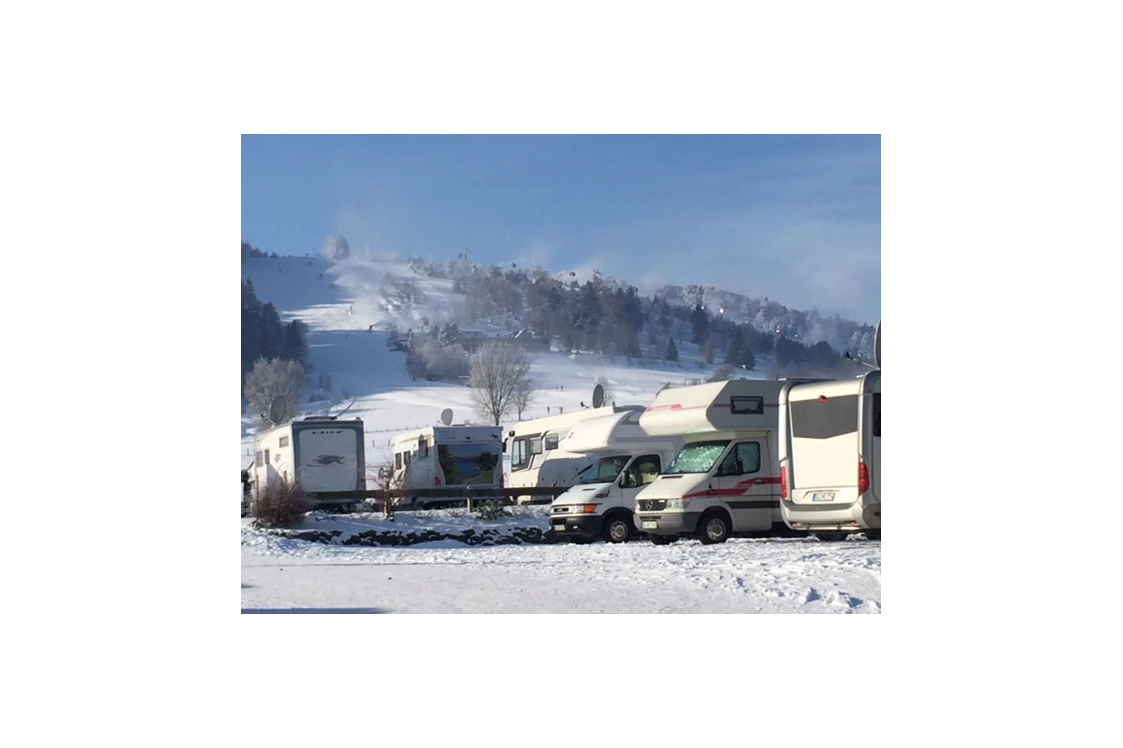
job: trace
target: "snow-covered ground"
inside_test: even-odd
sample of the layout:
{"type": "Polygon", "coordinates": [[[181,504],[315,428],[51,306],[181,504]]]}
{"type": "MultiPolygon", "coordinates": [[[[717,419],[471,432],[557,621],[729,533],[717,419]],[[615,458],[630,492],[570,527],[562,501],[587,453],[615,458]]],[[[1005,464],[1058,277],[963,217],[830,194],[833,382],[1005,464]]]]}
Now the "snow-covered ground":
{"type": "MultiPolygon", "coordinates": [[[[880,613],[880,542],[821,543],[813,539],[731,540],[716,547],[686,539],[670,546],[656,546],[645,540],[626,543],[470,546],[450,539],[402,547],[355,547],[295,540],[253,530],[247,524],[242,535],[242,612],[513,613],[880,613]]],[[[450,523],[436,519],[416,526],[446,528],[450,523]]]]}
{"type": "MultiPolygon", "coordinates": [[[[813,539],[732,540],[719,546],[705,546],[693,539],[658,548],[645,539],[618,545],[467,545],[453,539],[396,547],[339,545],[284,538],[254,529],[242,520],[242,608],[244,612],[470,612],[474,613],[615,612],[619,613],[880,612],[880,542],[823,543],[813,539]]],[[[484,422],[472,410],[469,389],[459,385],[412,381],[404,367],[405,354],[387,349],[385,327],[394,322],[404,331],[424,316],[439,324],[451,318],[459,303],[449,281],[417,278],[405,264],[366,259],[330,263],[318,258],[255,259],[242,263],[242,277],[252,279],[258,298],[275,303],[284,320],[299,318],[308,324],[312,384],[325,374],[336,391],[346,390],[355,400],[345,417],[362,417],[367,434],[368,465],[379,460],[395,432],[436,424],[443,409],[452,408],[455,422],[484,422]],[[379,293],[385,275],[414,278],[428,298],[413,309],[392,308],[379,293]]],[[[665,383],[679,384],[707,376],[711,368],[686,359],[681,365],[554,352],[533,355],[532,375],[538,385],[536,404],[523,416],[524,420],[588,405],[598,377],[609,381],[611,399],[620,404],[647,404],[665,383]]],[[[399,515],[394,527],[483,527],[486,521],[453,512],[442,514],[399,515]]],[[[382,526],[374,520],[352,518],[304,523],[309,530],[340,529],[344,537],[359,529],[382,526]]],[[[250,464],[253,429],[242,414],[241,466],[250,464]]],[[[529,510],[511,523],[546,528],[545,515],[529,510]]],[[[310,406],[307,412],[323,412],[326,402],[310,406]]]]}

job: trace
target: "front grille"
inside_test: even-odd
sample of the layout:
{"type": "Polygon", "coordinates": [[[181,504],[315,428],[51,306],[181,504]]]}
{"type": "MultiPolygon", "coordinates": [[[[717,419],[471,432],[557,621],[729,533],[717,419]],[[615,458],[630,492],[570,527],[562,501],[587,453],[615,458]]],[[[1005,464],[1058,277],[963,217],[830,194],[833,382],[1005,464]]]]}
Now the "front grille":
{"type": "Polygon", "coordinates": [[[644,512],[661,511],[665,509],[667,502],[666,500],[642,500],[638,502],[640,511],[644,512]]]}

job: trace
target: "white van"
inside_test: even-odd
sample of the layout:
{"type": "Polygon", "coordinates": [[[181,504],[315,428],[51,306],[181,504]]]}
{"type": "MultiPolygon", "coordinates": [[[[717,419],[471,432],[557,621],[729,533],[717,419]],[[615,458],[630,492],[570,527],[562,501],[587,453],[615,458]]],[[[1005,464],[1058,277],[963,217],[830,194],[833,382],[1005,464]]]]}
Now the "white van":
{"type": "Polygon", "coordinates": [[[639,423],[641,411],[637,409],[588,419],[575,424],[561,444],[566,451],[585,455],[596,460],[580,475],[578,483],[552,502],[550,516],[550,527],[556,532],[577,541],[587,541],[600,537],[610,542],[623,542],[635,536],[634,510],[636,496],[660,475],[684,443],[683,437],[651,437],[644,432],[639,423]]]}
{"type": "MultiPolygon", "coordinates": [[[[498,426],[460,425],[456,426],[436,426],[396,435],[390,442],[394,462],[393,467],[394,484],[405,490],[410,489],[471,486],[485,493],[487,489],[501,488],[501,471],[502,429],[498,426]]],[[[426,508],[447,504],[462,505],[463,499],[435,499],[421,500],[407,495],[405,500],[408,505],[426,508]]]]}
{"type": "Polygon", "coordinates": [[[657,544],[668,544],[682,537],[697,537],[703,544],[722,543],[734,534],[785,535],[793,534],[781,517],[777,434],[780,392],[786,380],[732,380],[687,387],[663,390],[641,416],[640,425],[649,436],[684,436],[685,444],[666,471],[637,496],[636,524],[657,544]]]}
{"type": "MultiPolygon", "coordinates": [[[[531,488],[541,486],[568,486],[577,480],[580,474],[591,466],[595,459],[586,454],[570,452],[561,445],[575,424],[588,419],[626,411],[642,411],[644,406],[605,406],[600,408],[580,410],[565,414],[516,423],[508,432],[503,444],[503,450],[510,469],[504,475],[504,486],[511,488],[531,488]]],[[[533,499],[529,496],[518,496],[519,503],[533,499]]]]}
{"type": "Polygon", "coordinates": [[[844,540],[848,534],[863,532],[869,540],[881,540],[880,446],[881,426],[881,371],[877,369],[855,379],[786,386],[781,393],[780,450],[782,517],[789,528],[811,532],[822,540],[844,540]]]}

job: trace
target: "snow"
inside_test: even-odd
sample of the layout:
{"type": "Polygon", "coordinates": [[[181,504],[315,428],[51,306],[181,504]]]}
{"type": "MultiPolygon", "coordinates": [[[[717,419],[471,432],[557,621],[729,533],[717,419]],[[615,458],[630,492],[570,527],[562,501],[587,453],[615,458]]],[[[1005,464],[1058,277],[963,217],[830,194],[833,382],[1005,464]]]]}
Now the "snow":
{"type": "MultiPolygon", "coordinates": [[[[429,529],[448,534],[491,527],[501,534],[519,526],[546,529],[545,507],[515,508],[515,517],[484,521],[463,510],[399,512],[393,522],[370,516],[309,517],[300,530],[338,532],[332,544],[287,538],[242,523],[242,612],[539,613],[880,613],[880,542],[824,543],[814,539],[734,539],[717,546],[686,539],[669,546],[655,546],[643,538],[628,543],[471,545],[453,539],[406,546],[340,545],[343,538],[370,530],[406,532],[429,529]]],[[[309,325],[310,383],[327,374],[335,391],[345,390],[356,399],[344,417],[362,417],[367,434],[367,466],[374,466],[387,455],[389,438],[401,431],[437,424],[442,409],[452,408],[455,423],[485,423],[472,409],[469,388],[452,384],[413,381],[404,369],[405,354],[387,349],[385,328],[393,322],[403,331],[427,316],[434,324],[452,320],[460,303],[450,281],[418,277],[403,263],[368,257],[334,263],[318,258],[285,257],[242,262],[242,278],[251,278],[258,298],[275,304],[284,320],[299,318],[309,325]],[[387,275],[414,279],[427,299],[409,310],[387,304],[378,291],[387,275]]],[[[531,353],[538,398],[523,420],[578,409],[589,402],[598,377],[606,379],[616,404],[647,404],[667,382],[678,385],[707,376],[712,368],[687,359],[679,365],[563,352],[531,353]]],[[[253,428],[242,414],[241,466],[251,462],[253,428]]],[[[324,412],[327,401],[305,413],[324,412]]]]}
{"type": "Polygon", "coordinates": [[[448,540],[393,547],[353,547],[283,538],[245,526],[242,535],[242,611],[430,613],[880,613],[880,543],[853,541],[826,544],[812,539],[733,539],[718,546],[706,546],[695,540],[684,540],[670,546],[656,546],[644,540],[622,543],[474,546],[448,540]]]}

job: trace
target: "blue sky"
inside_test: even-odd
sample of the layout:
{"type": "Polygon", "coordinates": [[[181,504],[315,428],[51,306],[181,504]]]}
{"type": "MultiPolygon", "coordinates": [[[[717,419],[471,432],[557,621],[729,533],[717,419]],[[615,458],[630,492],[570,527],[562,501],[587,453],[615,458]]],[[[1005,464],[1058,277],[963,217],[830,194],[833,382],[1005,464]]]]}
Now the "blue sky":
{"type": "Polygon", "coordinates": [[[242,238],[265,251],[297,255],[317,251],[331,231],[346,235],[353,253],[369,249],[443,260],[453,258],[466,246],[476,262],[538,265],[552,271],[593,269],[643,287],[656,283],[703,284],[874,324],[880,316],[881,136],[242,136],[242,238]]]}

